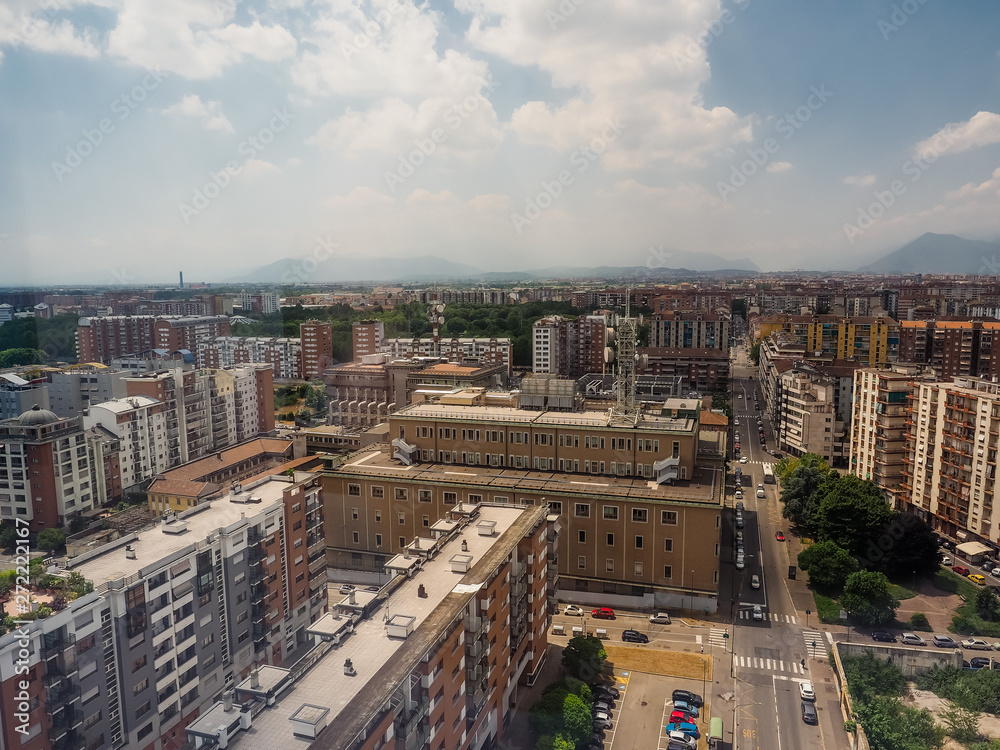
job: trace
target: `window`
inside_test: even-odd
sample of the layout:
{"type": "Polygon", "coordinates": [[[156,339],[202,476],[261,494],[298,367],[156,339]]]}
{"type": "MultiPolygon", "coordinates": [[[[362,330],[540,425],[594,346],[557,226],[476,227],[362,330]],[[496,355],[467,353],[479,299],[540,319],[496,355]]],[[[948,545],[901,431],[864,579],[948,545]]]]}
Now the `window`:
{"type": "Polygon", "coordinates": [[[672,577],[672,566],[664,566],[664,576],[662,576],[666,579],[671,579],[672,577]]]}
{"type": "Polygon", "coordinates": [[[581,544],[586,542],[586,531],[584,530],[579,530],[578,533],[578,540],[581,544]]]}
{"type": "Polygon", "coordinates": [[[375,522],[381,522],[382,520],[382,514],[380,510],[375,510],[374,515],[375,522]]]}
{"type": "Polygon", "coordinates": [[[406,517],[404,512],[398,512],[398,521],[399,525],[405,525],[406,521],[406,517]]]}
{"type": "Polygon", "coordinates": [[[432,501],[432,491],[427,489],[422,489],[418,491],[418,501],[421,502],[428,503],[432,501]]]}
{"type": "Polygon", "coordinates": [[[376,534],[375,537],[376,543],[376,547],[381,547],[382,545],[382,534],[376,534]]]}
{"type": "Polygon", "coordinates": [[[399,539],[399,547],[402,548],[406,546],[406,544],[405,537],[400,536],[402,537],[397,538],[399,539]]]}
{"type": "Polygon", "coordinates": [[[614,534],[612,533],[607,533],[606,536],[606,545],[609,546],[614,546],[614,534]]]}
{"type": "Polygon", "coordinates": [[[352,510],[352,519],[354,520],[358,520],[359,516],[359,511],[357,507],[353,507],[352,510]]]}
{"type": "Polygon", "coordinates": [[[590,504],[586,503],[575,503],[575,517],[590,517],[590,504]]]}
{"type": "Polygon", "coordinates": [[[673,542],[672,538],[668,538],[664,540],[664,552],[673,552],[673,542]]]}
{"type": "Polygon", "coordinates": [[[359,532],[355,531],[352,534],[353,543],[357,544],[358,543],[360,542],[359,536],[359,532]]]}
{"type": "Polygon", "coordinates": [[[408,492],[407,488],[402,488],[398,487],[394,489],[394,496],[395,500],[408,500],[408,492]]]}
{"type": "Polygon", "coordinates": [[[635,535],[635,549],[643,549],[643,537],[640,535],[635,535]]]}
{"type": "Polygon", "coordinates": [[[140,706],[136,710],[135,718],[138,720],[147,714],[151,709],[151,705],[150,701],[147,701],[140,706]]]}
{"type": "Polygon", "coordinates": [[[147,656],[145,655],[140,658],[136,660],[132,663],[132,673],[134,673],[146,666],[147,662],[147,656]]]}
{"type": "Polygon", "coordinates": [[[614,558],[606,558],[606,572],[614,572],[614,558]]]}
{"type": "Polygon", "coordinates": [[[348,484],[348,496],[361,496],[361,484],[348,484]]]}
{"type": "Polygon", "coordinates": [[[640,523],[646,523],[648,518],[648,513],[647,509],[639,508],[633,508],[632,513],[632,521],[640,523]]]}
{"type": "Polygon", "coordinates": [[[634,576],[642,576],[643,572],[643,562],[634,562],[634,576]]]}
{"type": "Polygon", "coordinates": [[[371,498],[384,498],[384,488],[381,486],[371,486],[371,498]]]}
{"type": "Polygon", "coordinates": [[[137,695],[143,691],[148,687],[148,677],[139,682],[134,685],[133,690],[133,694],[137,695]]]}
{"type": "Polygon", "coordinates": [[[446,504],[457,504],[457,493],[453,492],[443,492],[443,502],[446,504]]]}
{"type": "Polygon", "coordinates": [[[578,556],[578,569],[585,569],[586,567],[586,556],[580,555],[582,556],[578,556]]]}
{"type": "Polygon", "coordinates": [[[603,508],[603,515],[604,519],[613,520],[618,520],[619,516],[619,510],[618,506],[606,505],[603,508]]]}
{"type": "Polygon", "coordinates": [[[678,515],[676,511],[665,511],[661,511],[661,523],[667,525],[677,525],[678,521],[678,515]]]}
{"type": "Polygon", "coordinates": [[[153,730],[153,725],[151,721],[150,723],[140,729],[137,733],[137,739],[140,740],[151,734],[153,730]]]}
{"type": "Polygon", "coordinates": [[[422,524],[425,528],[430,526],[429,520],[429,516],[425,514],[423,515],[422,516],[422,524]]]}
{"type": "Polygon", "coordinates": [[[561,515],[562,513],[562,501],[549,501],[549,506],[552,514],[561,515]]]}

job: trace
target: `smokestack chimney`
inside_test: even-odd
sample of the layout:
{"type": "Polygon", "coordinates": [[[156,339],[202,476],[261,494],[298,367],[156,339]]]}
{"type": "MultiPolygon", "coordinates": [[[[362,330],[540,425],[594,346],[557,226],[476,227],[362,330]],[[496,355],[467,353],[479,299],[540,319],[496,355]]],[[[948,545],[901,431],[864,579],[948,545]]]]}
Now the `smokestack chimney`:
{"type": "Polygon", "coordinates": [[[259,678],[259,670],[255,667],[251,672],[250,676],[251,680],[251,688],[257,689],[260,685],[259,678]]]}
{"type": "Polygon", "coordinates": [[[234,691],[228,690],[223,693],[223,705],[226,712],[233,710],[233,701],[234,697],[233,692],[234,691]]]}
{"type": "Polygon", "coordinates": [[[179,288],[182,289],[184,288],[183,275],[183,271],[179,272],[179,288]]]}

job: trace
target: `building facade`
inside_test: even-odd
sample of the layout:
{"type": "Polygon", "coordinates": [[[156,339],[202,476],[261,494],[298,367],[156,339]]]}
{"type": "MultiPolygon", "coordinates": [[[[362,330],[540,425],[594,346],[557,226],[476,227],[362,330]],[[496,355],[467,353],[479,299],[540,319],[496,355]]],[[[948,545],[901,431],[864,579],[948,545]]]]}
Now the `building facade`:
{"type": "Polygon", "coordinates": [[[229,336],[231,331],[229,319],[226,315],[196,316],[166,316],[139,315],[125,316],[83,317],[78,321],[77,336],[77,353],[79,362],[106,363],[117,357],[127,356],[154,349],[163,349],[170,353],[181,350],[197,351],[197,342],[222,336],[229,336]]]}
{"type": "Polygon", "coordinates": [[[385,335],[383,322],[375,320],[364,320],[352,324],[352,345],[353,359],[358,362],[362,357],[381,353],[384,346],[385,335]]]}
{"type": "Polygon", "coordinates": [[[598,314],[569,319],[558,316],[548,316],[535,321],[533,329],[532,373],[577,377],[594,372],[603,372],[605,367],[604,352],[607,342],[607,320],[598,314]]]}

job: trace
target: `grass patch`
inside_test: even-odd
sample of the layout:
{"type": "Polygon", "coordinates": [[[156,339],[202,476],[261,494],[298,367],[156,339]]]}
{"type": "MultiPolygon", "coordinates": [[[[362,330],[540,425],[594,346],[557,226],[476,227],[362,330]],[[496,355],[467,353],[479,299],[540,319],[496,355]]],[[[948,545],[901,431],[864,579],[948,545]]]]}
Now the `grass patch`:
{"type": "Polygon", "coordinates": [[[607,654],[607,660],[615,670],[629,670],[692,679],[712,678],[712,665],[708,655],[674,652],[646,647],[618,646],[606,643],[604,647],[607,654]]]}
{"type": "Polygon", "coordinates": [[[988,621],[981,618],[976,609],[975,603],[976,597],[981,588],[970,581],[949,570],[941,569],[932,578],[933,585],[938,589],[961,596],[964,601],[957,609],[949,627],[950,632],[966,635],[974,635],[990,638],[1000,638],[1000,622],[988,621]]]}
{"type": "Polygon", "coordinates": [[[894,583],[889,583],[889,592],[894,599],[898,601],[903,601],[915,597],[918,592],[908,587],[894,583]]]}
{"type": "Polygon", "coordinates": [[[813,595],[816,606],[816,612],[821,622],[825,624],[842,624],[839,615],[841,608],[839,604],[832,598],[813,590],[813,595]]]}

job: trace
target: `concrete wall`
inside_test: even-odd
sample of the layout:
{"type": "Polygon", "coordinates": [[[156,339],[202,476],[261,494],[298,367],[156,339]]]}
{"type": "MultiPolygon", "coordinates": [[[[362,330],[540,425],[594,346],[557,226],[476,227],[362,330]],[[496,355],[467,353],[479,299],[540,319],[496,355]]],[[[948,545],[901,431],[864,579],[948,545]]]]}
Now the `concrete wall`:
{"type": "Polygon", "coordinates": [[[850,643],[838,642],[837,647],[842,658],[862,656],[870,652],[877,658],[889,660],[899,667],[906,678],[911,679],[918,674],[936,667],[962,667],[962,652],[957,650],[933,648],[919,649],[872,643],[850,643]]]}

